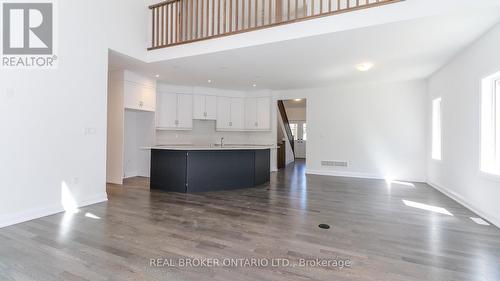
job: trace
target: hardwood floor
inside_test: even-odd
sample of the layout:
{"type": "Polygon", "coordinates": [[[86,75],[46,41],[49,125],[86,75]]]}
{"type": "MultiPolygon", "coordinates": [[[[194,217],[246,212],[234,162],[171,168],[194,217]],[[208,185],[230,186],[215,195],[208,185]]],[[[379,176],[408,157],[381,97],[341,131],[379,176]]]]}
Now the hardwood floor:
{"type": "Polygon", "coordinates": [[[59,214],[0,229],[0,280],[232,280],[377,280],[479,280],[500,281],[500,230],[493,226],[478,225],[470,219],[474,214],[425,184],[394,183],[390,187],[385,181],[317,176],[305,176],[303,162],[272,175],[271,183],[255,188],[235,191],[188,194],[149,192],[145,179],[134,179],[126,182],[134,187],[108,186],[109,202],[83,208],[77,214],[59,214]],[[348,260],[353,264],[346,268],[309,266],[274,267],[270,265],[259,267],[184,267],[150,267],[150,259],[170,259],[178,265],[179,258],[196,258],[269,258],[282,258],[294,265],[299,259],[348,260]],[[404,200],[445,208],[451,215],[444,214],[405,205],[404,200]],[[330,224],[329,230],[317,228],[320,223],[330,224]]]}

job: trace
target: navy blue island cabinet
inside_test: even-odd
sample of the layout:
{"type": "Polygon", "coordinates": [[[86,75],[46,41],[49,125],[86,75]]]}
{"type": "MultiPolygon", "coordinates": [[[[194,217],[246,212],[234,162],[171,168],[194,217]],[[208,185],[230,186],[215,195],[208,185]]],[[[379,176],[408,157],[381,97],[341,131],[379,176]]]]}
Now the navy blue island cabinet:
{"type": "Polygon", "coordinates": [[[260,185],[270,181],[270,149],[209,149],[205,150],[197,149],[193,150],[187,149],[159,149],[151,148],[151,170],[150,185],[151,189],[174,192],[180,192],[185,193],[210,191],[229,190],[252,187],[260,185]]]}

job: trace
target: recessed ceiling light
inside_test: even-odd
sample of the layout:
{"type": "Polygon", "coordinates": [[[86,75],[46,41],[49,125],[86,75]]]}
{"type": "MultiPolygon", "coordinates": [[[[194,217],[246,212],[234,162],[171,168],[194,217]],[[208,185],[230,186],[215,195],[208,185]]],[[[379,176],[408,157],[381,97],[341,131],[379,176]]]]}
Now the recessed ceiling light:
{"type": "Polygon", "coordinates": [[[158,74],[156,74],[155,77],[158,78],[161,76],[158,74]]]}
{"type": "Polygon", "coordinates": [[[212,83],[212,80],[210,79],[206,82],[211,83],[212,83]]]}
{"type": "Polygon", "coordinates": [[[362,72],[364,72],[368,71],[373,68],[374,64],[370,62],[363,62],[365,63],[361,63],[356,65],[356,69],[362,72]]]}
{"type": "Polygon", "coordinates": [[[257,84],[253,84],[252,86],[255,87],[257,87],[257,84]]]}
{"type": "Polygon", "coordinates": [[[298,102],[302,101],[302,99],[294,99],[294,101],[298,102]]]}

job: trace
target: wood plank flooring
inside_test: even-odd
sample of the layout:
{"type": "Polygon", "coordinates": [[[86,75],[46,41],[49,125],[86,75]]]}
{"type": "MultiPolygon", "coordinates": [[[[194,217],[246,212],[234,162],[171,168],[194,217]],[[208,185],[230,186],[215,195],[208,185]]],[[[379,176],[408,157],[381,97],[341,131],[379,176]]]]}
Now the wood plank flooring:
{"type": "Polygon", "coordinates": [[[77,214],[59,214],[0,229],[0,280],[203,280],[351,280],[355,281],[430,280],[500,281],[500,230],[493,226],[478,225],[469,218],[477,216],[425,184],[416,183],[412,186],[402,183],[389,185],[384,181],[304,175],[304,164],[300,162],[272,175],[271,183],[256,188],[236,191],[189,194],[150,192],[145,179],[131,179],[122,186],[108,186],[109,202],[83,208],[77,214]],[[284,259],[294,265],[301,259],[350,260],[351,267],[287,266],[236,267],[230,266],[180,267],[178,262],[187,258],[209,258],[222,260],[232,258],[284,259]],[[404,200],[445,208],[451,215],[405,206],[404,200]],[[150,259],[170,259],[177,267],[150,267],[150,259]],[[327,230],[317,228],[320,223],[330,224],[331,228],[327,230]]]}

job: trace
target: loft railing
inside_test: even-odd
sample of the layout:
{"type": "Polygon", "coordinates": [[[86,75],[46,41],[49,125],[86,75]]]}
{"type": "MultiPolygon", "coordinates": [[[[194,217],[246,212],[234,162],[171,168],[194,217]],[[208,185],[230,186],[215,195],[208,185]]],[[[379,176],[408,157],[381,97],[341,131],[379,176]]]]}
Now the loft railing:
{"type": "Polygon", "coordinates": [[[240,33],[285,24],[367,8],[403,1],[404,0],[169,0],[151,6],[152,34],[151,38],[152,44],[148,50],[152,50],[182,44],[240,33]]]}

